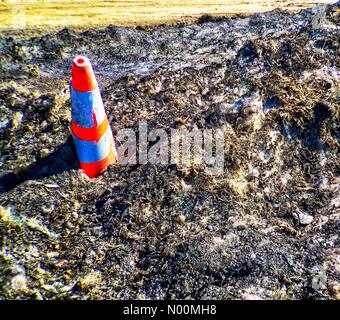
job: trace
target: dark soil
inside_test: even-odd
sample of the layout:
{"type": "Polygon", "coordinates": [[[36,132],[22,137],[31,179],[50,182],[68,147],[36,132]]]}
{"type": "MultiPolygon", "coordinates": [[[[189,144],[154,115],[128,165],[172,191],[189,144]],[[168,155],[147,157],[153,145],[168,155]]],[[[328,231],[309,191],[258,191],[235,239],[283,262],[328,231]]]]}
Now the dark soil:
{"type": "Polygon", "coordinates": [[[340,260],[339,237],[340,222],[339,99],[339,3],[327,7],[325,20],[319,19],[323,8],[308,9],[295,14],[277,11],[232,19],[201,18],[197,25],[171,27],[139,28],[108,27],[104,30],[90,30],[80,33],[67,29],[28,39],[26,35],[0,37],[0,189],[0,299],[297,299],[340,299],[340,260]],[[112,129],[137,128],[139,120],[147,120],[150,128],[216,128],[226,126],[225,170],[221,176],[208,176],[200,166],[193,167],[142,165],[126,166],[114,165],[97,179],[90,180],[79,170],[70,135],[70,103],[68,87],[71,59],[79,53],[92,59],[112,129]]]}

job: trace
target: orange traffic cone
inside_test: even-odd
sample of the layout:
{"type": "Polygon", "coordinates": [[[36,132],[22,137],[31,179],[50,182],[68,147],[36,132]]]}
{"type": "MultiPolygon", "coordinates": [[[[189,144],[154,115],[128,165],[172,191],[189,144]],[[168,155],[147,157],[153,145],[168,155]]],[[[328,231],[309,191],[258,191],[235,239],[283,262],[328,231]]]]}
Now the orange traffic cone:
{"type": "Polygon", "coordinates": [[[72,63],[72,77],[70,89],[71,93],[72,115],[72,134],[81,169],[91,178],[97,177],[103,171],[111,164],[117,162],[117,156],[112,133],[104,108],[97,82],[89,59],[83,56],[77,56],[72,63]]]}

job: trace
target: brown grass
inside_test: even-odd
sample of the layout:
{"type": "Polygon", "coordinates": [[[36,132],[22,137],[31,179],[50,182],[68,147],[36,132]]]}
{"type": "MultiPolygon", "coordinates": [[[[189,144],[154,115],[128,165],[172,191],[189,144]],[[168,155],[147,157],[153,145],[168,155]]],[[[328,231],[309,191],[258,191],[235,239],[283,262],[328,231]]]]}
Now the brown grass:
{"type": "MultiPolygon", "coordinates": [[[[31,0],[27,1],[19,0],[15,2],[6,0],[0,3],[0,30],[35,29],[59,29],[65,27],[71,27],[77,29],[86,29],[90,27],[99,27],[106,26],[110,24],[122,26],[149,25],[155,25],[163,23],[170,24],[181,22],[189,22],[194,20],[199,16],[203,14],[224,15],[231,15],[240,13],[244,14],[248,14],[256,12],[272,10],[276,8],[286,9],[292,11],[315,5],[315,1],[297,0],[293,1],[259,0],[240,1],[220,0],[175,0],[169,1],[165,0],[153,1],[138,0],[132,1],[97,1],[81,0],[76,2],[61,0],[48,0],[44,2],[31,0]]],[[[318,3],[330,3],[335,2],[334,0],[319,0],[318,3]]]]}

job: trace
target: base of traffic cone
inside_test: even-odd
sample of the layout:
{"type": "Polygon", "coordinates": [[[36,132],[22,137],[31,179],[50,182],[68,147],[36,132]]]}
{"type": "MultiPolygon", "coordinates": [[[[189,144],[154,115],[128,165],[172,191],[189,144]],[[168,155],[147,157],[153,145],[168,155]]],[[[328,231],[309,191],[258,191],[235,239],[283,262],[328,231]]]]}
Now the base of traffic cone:
{"type": "Polygon", "coordinates": [[[105,158],[101,160],[96,162],[88,163],[80,162],[80,167],[85,173],[89,178],[93,178],[97,177],[105,170],[106,170],[109,165],[116,163],[117,160],[115,147],[113,146],[111,149],[110,154],[105,158]]]}

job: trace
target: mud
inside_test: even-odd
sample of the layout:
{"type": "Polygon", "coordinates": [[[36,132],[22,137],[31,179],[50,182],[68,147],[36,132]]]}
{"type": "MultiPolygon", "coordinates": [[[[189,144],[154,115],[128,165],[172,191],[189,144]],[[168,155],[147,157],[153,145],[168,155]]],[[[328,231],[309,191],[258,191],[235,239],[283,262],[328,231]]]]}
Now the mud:
{"type": "Polygon", "coordinates": [[[67,29],[31,38],[26,35],[3,35],[0,40],[0,133],[1,137],[0,252],[0,299],[340,299],[339,214],[339,137],[339,4],[327,6],[323,17],[323,7],[304,10],[295,14],[277,11],[230,19],[202,18],[194,25],[126,28],[110,26],[103,30],[90,30],[80,33],[67,29]],[[153,128],[216,128],[226,126],[225,170],[220,176],[208,176],[200,166],[189,167],[152,165],[114,166],[97,179],[90,180],[79,170],[70,135],[70,104],[68,86],[70,75],[70,60],[77,54],[87,55],[93,62],[110,122],[115,131],[121,128],[138,128],[138,121],[144,119],[153,128]]]}

